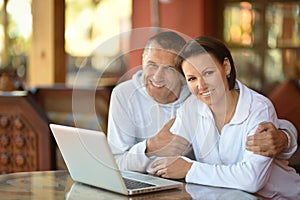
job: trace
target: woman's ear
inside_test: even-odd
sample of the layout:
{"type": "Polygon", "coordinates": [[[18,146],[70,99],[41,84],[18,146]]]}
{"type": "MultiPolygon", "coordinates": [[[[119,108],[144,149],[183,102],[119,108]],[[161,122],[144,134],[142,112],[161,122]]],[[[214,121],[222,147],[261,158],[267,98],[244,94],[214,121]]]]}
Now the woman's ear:
{"type": "Polygon", "coordinates": [[[225,72],[227,76],[230,75],[231,69],[231,65],[228,58],[226,57],[225,57],[223,62],[223,66],[225,70],[225,72]]]}

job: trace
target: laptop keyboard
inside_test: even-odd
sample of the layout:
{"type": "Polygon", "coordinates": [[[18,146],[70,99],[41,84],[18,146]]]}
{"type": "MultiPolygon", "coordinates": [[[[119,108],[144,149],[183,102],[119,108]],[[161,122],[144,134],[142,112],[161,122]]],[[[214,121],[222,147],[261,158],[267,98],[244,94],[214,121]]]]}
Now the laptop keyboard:
{"type": "Polygon", "coordinates": [[[130,189],[136,189],[148,187],[155,186],[155,185],[150,184],[138,181],[125,178],[123,178],[124,181],[127,188],[130,189]]]}

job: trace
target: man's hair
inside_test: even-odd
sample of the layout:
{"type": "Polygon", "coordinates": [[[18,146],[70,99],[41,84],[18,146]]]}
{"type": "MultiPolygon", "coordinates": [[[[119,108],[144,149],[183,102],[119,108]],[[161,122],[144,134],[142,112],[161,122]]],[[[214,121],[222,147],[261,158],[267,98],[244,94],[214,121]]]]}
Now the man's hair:
{"type": "Polygon", "coordinates": [[[161,32],[151,37],[147,42],[145,46],[143,56],[147,55],[148,51],[150,50],[152,45],[158,45],[158,47],[165,50],[169,50],[176,53],[179,53],[183,47],[186,43],[186,42],[183,37],[176,33],[171,31],[164,31],[166,32],[161,32]]]}

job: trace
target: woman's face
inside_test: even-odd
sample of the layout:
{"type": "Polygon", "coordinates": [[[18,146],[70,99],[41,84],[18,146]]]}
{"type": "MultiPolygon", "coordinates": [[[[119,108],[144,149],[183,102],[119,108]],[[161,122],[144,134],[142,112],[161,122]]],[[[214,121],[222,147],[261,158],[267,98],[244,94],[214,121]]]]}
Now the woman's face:
{"type": "Polygon", "coordinates": [[[203,53],[198,55],[193,56],[183,61],[182,65],[182,69],[184,73],[189,89],[197,98],[205,103],[209,106],[214,104],[219,103],[225,98],[225,91],[229,91],[228,86],[226,75],[230,73],[230,64],[228,68],[228,60],[224,61],[224,63],[219,63],[215,57],[207,53],[203,53]]]}

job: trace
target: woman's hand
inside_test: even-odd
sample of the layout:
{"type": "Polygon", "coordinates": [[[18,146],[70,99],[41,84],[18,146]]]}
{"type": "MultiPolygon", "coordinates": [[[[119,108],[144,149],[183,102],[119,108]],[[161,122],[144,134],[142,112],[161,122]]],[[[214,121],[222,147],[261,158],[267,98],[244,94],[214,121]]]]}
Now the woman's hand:
{"type": "Polygon", "coordinates": [[[188,162],[182,158],[180,157],[168,157],[155,161],[152,166],[154,168],[153,173],[155,175],[160,176],[164,178],[180,179],[185,178],[186,175],[190,169],[192,165],[192,163],[188,162]]]}

